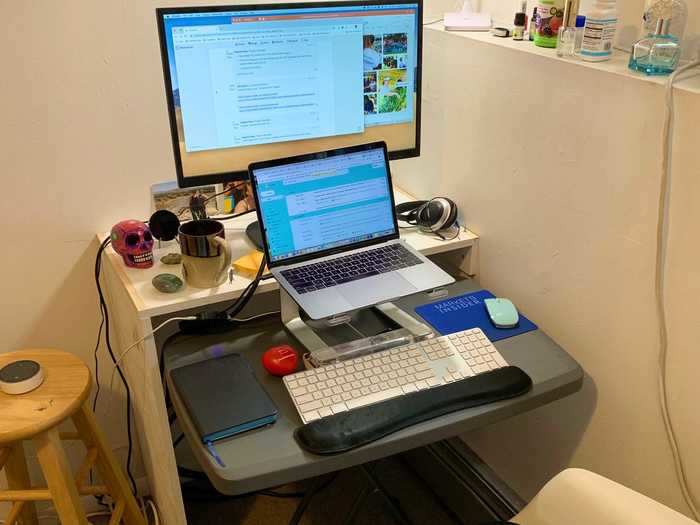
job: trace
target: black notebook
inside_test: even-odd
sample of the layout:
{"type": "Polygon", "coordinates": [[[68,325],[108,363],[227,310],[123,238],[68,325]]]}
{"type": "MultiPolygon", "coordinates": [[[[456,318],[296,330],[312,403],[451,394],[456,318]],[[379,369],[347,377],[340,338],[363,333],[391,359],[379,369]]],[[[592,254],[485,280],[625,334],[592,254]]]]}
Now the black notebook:
{"type": "Polygon", "coordinates": [[[170,376],[178,395],[184,404],[202,440],[206,444],[272,423],[276,420],[278,412],[273,402],[257,380],[249,363],[240,354],[230,354],[219,358],[209,359],[174,369],[170,371],[170,376]]]}

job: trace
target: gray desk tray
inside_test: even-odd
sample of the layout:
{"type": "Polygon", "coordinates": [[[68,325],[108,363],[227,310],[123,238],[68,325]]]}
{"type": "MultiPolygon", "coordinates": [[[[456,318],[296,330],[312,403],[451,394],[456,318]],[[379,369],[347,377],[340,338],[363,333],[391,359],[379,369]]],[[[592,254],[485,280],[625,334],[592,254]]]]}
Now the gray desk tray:
{"type": "MultiPolygon", "coordinates": [[[[267,348],[276,344],[289,343],[299,348],[284,331],[279,319],[271,319],[224,335],[200,337],[183,337],[173,343],[166,352],[166,370],[201,359],[200,349],[222,341],[234,342],[236,350],[250,361],[261,384],[265,387],[279,410],[278,421],[269,427],[217,442],[215,448],[226,467],[219,465],[200,442],[189,418],[176,394],[170,389],[180,425],[185,434],[196,460],[219,492],[232,495],[245,493],[323,474],[379,459],[467,432],[533,409],[578,391],[582,385],[583,371],[576,361],[542,331],[532,331],[494,344],[510,364],[520,367],[530,375],[534,384],[532,391],[523,396],[449,414],[408,428],[368,445],[340,455],[323,457],[304,452],[294,440],[293,432],[302,423],[279,378],[269,375],[262,367],[260,357],[267,348]]],[[[481,288],[475,280],[459,281],[449,289],[451,297],[481,288]]],[[[414,307],[428,302],[423,294],[396,301],[398,305],[415,316],[414,307]]]]}

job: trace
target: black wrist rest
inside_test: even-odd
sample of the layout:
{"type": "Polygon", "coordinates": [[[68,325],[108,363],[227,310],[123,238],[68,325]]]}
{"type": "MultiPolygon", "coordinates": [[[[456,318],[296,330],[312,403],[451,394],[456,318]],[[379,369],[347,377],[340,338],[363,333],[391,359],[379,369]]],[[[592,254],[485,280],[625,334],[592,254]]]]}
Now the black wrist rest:
{"type": "Polygon", "coordinates": [[[518,367],[509,366],[449,384],[416,392],[319,419],[296,429],[294,434],[297,441],[304,450],[321,455],[330,455],[348,451],[367,444],[412,425],[449,413],[521,395],[529,391],[532,386],[532,379],[518,367]]]}

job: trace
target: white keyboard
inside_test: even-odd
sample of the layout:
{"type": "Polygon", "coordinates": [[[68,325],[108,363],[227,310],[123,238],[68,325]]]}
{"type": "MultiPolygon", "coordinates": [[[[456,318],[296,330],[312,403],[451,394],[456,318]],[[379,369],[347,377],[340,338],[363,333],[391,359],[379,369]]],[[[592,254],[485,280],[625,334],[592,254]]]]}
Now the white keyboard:
{"type": "Polygon", "coordinates": [[[387,350],[326,366],[284,376],[284,383],[304,423],[337,413],[372,404],[391,398],[465,379],[477,374],[504,367],[509,365],[480,329],[476,328],[387,350]]]}

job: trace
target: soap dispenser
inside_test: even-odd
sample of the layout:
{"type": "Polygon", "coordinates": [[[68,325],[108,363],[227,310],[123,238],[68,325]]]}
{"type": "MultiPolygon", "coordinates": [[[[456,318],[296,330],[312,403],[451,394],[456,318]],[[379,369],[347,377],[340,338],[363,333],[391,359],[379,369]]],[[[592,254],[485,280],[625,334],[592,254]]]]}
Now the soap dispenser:
{"type": "Polygon", "coordinates": [[[653,76],[669,75],[677,68],[681,54],[681,49],[677,38],[668,32],[671,25],[671,19],[659,18],[654,33],[640,40],[633,46],[629,63],[629,68],[653,76]]]}

